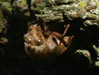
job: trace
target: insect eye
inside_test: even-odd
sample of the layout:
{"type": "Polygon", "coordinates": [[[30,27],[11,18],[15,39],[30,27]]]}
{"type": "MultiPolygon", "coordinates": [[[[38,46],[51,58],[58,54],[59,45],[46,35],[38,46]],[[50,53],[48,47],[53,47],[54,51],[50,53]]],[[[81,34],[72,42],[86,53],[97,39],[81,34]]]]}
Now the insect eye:
{"type": "Polygon", "coordinates": [[[43,44],[44,43],[43,40],[37,40],[36,43],[37,46],[39,46],[43,44]]]}

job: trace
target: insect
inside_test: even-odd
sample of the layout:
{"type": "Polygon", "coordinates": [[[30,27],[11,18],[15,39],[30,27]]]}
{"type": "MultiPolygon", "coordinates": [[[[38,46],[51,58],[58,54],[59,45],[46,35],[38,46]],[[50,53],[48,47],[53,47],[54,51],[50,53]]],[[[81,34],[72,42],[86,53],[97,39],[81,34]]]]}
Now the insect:
{"type": "Polygon", "coordinates": [[[70,45],[71,42],[73,38],[73,36],[65,36],[66,32],[67,34],[68,28],[71,26],[68,24],[63,34],[61,34],[57,32],[51,32],[48,28],[44,22],[42,22],[42,24],[44,28],[44,29],[42,28],[40,24],[41,24],[40,21],[31,21],[33,22],[29,22],[28,25],[28,31],[24,36],[25,44],[24,42],[25,48],[25,50],[28,55],[33,58],[38,59],[42,59],[53,58],[61,54],[67,50],[70,45]]]}

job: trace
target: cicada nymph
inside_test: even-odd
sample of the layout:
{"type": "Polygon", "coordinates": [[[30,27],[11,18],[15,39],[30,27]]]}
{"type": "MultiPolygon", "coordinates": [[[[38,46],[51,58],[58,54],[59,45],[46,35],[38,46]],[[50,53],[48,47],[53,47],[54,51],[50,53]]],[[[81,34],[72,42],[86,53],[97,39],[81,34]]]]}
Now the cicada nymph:
{"type": "Polygon", "coordinates": [[[38,22],[40,21],[35,22],[35,21],[32,22],[28,24],[29,28],[28,26],[28,31],[24,36],[25,44],[24,42],[25,48],[25,50],[28,55],[33,58],[38,59],[45,59],[52,58],[56,57],[66,51],[70,45],[70,44],[72,40],[73,36],[65,36],[65,33],[66,35],[68,29],[70,25],[68,24],[63,34],[61,34],[57,32],[52,32],[49,30],[48,29],[45,23],[43,23],[44,27],[43,29],[39,23],[38,22]]]}

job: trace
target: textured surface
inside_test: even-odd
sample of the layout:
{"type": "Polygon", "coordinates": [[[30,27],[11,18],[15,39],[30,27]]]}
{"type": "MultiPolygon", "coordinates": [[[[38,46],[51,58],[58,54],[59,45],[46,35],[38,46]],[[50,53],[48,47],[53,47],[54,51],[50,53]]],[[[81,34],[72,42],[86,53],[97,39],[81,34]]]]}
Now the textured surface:
{"type": "MultiPolygon", "coordinates": [[[[31,74],[31,73],[35,75],[53,75],[72,74],[82,74],[80,73],[87,74],[95,74],[99,69],[99,1],[97,0],[0,0],[0,69],[1,67],[0,72],[3,75],[20,75],[31,74]],[[73,35],[74,37],[70,45],[67,50],[52,61],[45,62],[43,61],[34,61],[34,59],[31,60],[28,56],[24,48],[24,42],[30,41],[29,40],[29,37],[34,38],[32,39],[35,39],[30,43],[34,46],[35,44],[39,46],[40,42],[38,44],[39,36],[36,34],[32,34],[33,36],[34,37],[30,36],[29,28],[33,25],[28,26],[30,25],[27,24],[32,22],[34,21],[38,21],[37,23],[40,24],[41,29],[44,34],[48,39],[49,33],[51,32],[55,32],[59,34],[58,37],[61,35],[67,36],[71,36],[73,35]],[[44,21],[49,31],[51,31],[47,33],[44,33],[44,26],[40,21],[44,21]],[[70,26],[68,30],[64,35],[64,33],[65,27],[69,24],[70,26]],[[28,37],[24,38],[24,35],[28,35],[28,37]]],[[[49,40],[53,40],[57,45],[56,35],[54,35],[55,37],[54,39],[50,36],[49,40]]],[[[35,32],[35,30],[35,29],[34,29],[32,33],[36,33],[35,32]]],[[[36,30],[36,31],[38,34],[39,32],[36,30]]],[[[58,40],[60,40],[59,37],[58,40]]],[[[49,47],[52,48],[52,47],[53,46],[49,47]]],[[[32,50],[32,49],[33,48],[29,49],[32,50]]],[[[52,42],[51,45],[53,44],[52,42]]]]}

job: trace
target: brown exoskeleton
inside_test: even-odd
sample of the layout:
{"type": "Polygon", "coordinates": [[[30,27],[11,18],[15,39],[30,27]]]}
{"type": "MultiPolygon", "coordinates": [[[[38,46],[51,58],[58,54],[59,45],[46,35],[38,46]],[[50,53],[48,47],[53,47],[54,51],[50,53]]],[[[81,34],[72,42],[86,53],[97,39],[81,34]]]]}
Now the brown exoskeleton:
{"type": "Polygon", "coordinates": [[[45,23],[43,23],[44,27],[44,31],[39,24],[36,22],[40,22],[38,21],[34,21],[29,23],[28,22],[28,26],[29,26],[27,34],[24,35],[25,45],[25,49],[26,53],[30,56],[38,59],[38,58],[42,59],[43,58],[49,58],[47,57],[52,58],[55,56],[56,58],[56,56],[61,54],[66,51],[68,47],[69,47],[72,40],[73,36],[65,36],[65,33],[66,35],[68,29],[70,25],[68,24],[63,34],[61,34],[57,32],[51,32],[51,31],[47,29],[47,27],[45,23]]]}

